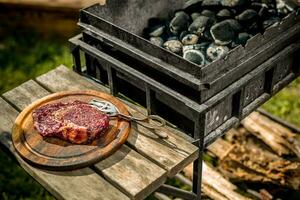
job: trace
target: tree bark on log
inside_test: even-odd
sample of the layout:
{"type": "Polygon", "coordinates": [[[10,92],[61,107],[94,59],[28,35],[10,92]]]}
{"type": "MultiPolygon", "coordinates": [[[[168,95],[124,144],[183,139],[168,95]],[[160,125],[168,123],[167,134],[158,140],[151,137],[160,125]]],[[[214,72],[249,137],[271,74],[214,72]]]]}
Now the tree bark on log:
{"type": "Polygon", "coordinates": [[[257,112],[253,112],[246,118],[241,122],[244,127],[254,135],[262,140],[274,150],[279,156],[290,155],[295,154],[300,159],[300,141],[299,136],[292,132],[288,129],[277,123],[262,115],[257,112]]]}
{"type": "Polygon", "coordinates": [[[220,159],[218,168],[225,176],[235,181],[241,182],[244,181],[278,185],[294,189],[300,189],[300,163],[286,160],[271,152],[255,137],[249,134],[247,135],[243,129],[241,129],[242,133],[236,130],[229,130],[229,137],[234,137],[235,145],[220,138],[207,149],[220,159]]]}
{"type": "MultiPolygon", "coordinates": [[[[202,189],[210,198],[223,200],[228,199],[248,199],[248,198],[236,192],[237,187],[223,177],[229,178],[233,181],[242,182],[246,182],[277,185],[281,187],[300,190],[300,162],[288,160],[280,156],[290,155],[300,157],[300,143],[299,136],[283,126],[256,112],[255,112],[241,122],[243,126],[236,129],[232,129],[228,131],[225,136],[226,140],[220,138],[207,148],[208,152],[218,158],[219,162],[218,169],[221,173],[211,167],[203,162],[203,178],[202,189]]],[[[192,165],[184,169],[184,174],[192,180],[192,165]]],[[[263,195],[259,193],[261,198],[272,199],[271,195],[263,195]]]]}
{"type": "MultiPolygon", "coordinates": [[[[237,188],[236,186],[226,179],[217,171],[208,165],[204,162],[203,163],[202,188],[204,193],[208,196],[213,199],[220,200],[250,200],[250,198],[248,198],[236,192],[237,188]]],[[[192,163],[183,170],[185,176],[192,180],[192,176],[193,168],[192,163]]]]}

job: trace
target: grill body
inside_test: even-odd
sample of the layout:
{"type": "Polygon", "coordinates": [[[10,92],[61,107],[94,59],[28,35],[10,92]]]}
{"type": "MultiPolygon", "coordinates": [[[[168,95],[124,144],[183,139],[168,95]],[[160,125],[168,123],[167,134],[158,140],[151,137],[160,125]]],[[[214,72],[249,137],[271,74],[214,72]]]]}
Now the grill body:
{"type": "Polygon", "coordinates": [[[149,113],[154,114],[158,114],[167,119],[175,125],[182,129],[195,139],[204,139],[205,145],[209,144],[238,122],[265,102],[281,89],[293,80],[299,75],[299,63],[295,62],[300,54],[300,43],[298,42],[291,44],[264,62],[256,68],[208,100],[203,103],[198,103],[165,85],[158,80],[152,78],[146,74],[134,69],[136,68],[131,66],[137,64],[133,61],[126,61],[125,63],[118,53],[106,46],[101,46],[102,50],[99,50],[99,44],[94,41],[85,42],[84,33],[70,39],[74,56],[75,70],[80,73],[83,73],[82,68],[81,59],[85,60],[86,69],[85,74],[99,81],[103,84],[109,85],[112,94],[116,95],[123,94],[147,108],[149,113]],[[82,51],[84,56],[80,57],[80,51],[82,51]]]}
{"type": "Polygon", "coordinates": [[[197,140],[204,140],[207,145],[250,113],[295,78],[298,74],[298,67],[295,59],[299,54],[300,26],[300,17],[295,11],[282,20],[280,24],[270,27],[262,34],[258,34],[249,39],[245,47],[239,46],[231,50],[224,59],[220,59],[205,66],[199,66],[183,59],[183,58],[151,43],[142,37],[143,31],[151,17],[166,17],[182,6],[184,1],[169,0],[165,1],[156,0],[152,1],[124,0],[125,1],[111,0],[105,6],[95,5],[81,10],[78,24],[83,30],[81,35],[70,40],[73,45],[74,67],[75,71],[82,73],[79,51],[83,51],[86,68],[86,74],[110,86],[113,94],[121,93],[146,107],[151,114],[158,114],[162,116],[197,140]]]}
{"type": "MultiPolygon", "coordinates": [[[[184,1],[172,0],[149,0],[145,1],[133,0],[109,0],[105,6],[94,5],[80,11],[80,17],[78,25],[82,28],[82,33],[70,39],[72,53],[74,60],[74,71],[93,79],[101,84],[108,85],[113,95],[122,95],[146,107],[149,114],[157,114],[163,117],[192,137],[194,144],[199,147],[199,158],[194,162],[193,185],[193,194],[186,196],[186,192],[182,191],[182,195],[189,199],[201,199],[201,189],[202,155],[204,147],[211,143],[283,88],[299,75],[300,63],[297,63],[297,59],[300,55],[300,15],[296,12],[292,13],[284,18],[278,25],[269,27],[263,34],[258,34],[249,39],[245,46],[238,46],[230,51],[225,58],[217,60],[205,66],[199,66],[185,60],[181,57],[155,45],[142,38],[143,28],[147,26],[148,20],[152,17],[166,17],[182,6],[184,1]]],[[[179,194],[179,189],[173,189],[170,193],[179,194]]]]}
{"type": "Polygon", "coordinates": [[[121,1],[117,0],[107,1],[105,6],[98,5],[94,5],[85,9],[81,10],[79,25],[87,35],[114,47],[119,52],[127,55],[125,61],[129,58],[136,61],[140,67],[138,70],[149,75],[149,71],[153,72],[152,79],[158,74],[163,75],[166,82],[170,82],[169,87],[178,92],[199,103],[204,102],[249,72],[280,51],[285,47],[295,42],[299,39],[300,29],[300,21],[298,15],[293,13],[283,19],[278,26],[271,26],[262,34],[258,34],[252,37],[244,47],[240,45],[230,51],[226,57],[201,67],[184,59],[180,56],[152,44],[149,41],[142,38],[143,28],[146,27],[149,20],[154,17],[165,17],[171,14],[175,10],[181,7],[184,1],[169,0],[167,1],[145,1],[129,0],[121,1]]]}

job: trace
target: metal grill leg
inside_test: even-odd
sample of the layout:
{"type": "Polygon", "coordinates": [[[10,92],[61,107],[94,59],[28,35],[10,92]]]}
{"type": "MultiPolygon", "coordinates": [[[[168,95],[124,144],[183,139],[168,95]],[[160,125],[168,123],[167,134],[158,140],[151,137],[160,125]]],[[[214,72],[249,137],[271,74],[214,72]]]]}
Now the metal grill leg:
{"type": "Polygon", "coordinates": [[[110,67],[108,67],[107,70],[108,76],[108,80],[111,94],[115,96],[118,94],[117,84],[116,83],[117,79],[116,70],[110,67]]]}
{"type": "Polygon", "coordinates": [[[81,66],[80,55],[80,51],[78,47],[74,47],[71,51],[71,52],[73,56],[73,70],[78,73],[81,74],[82,72],[81,66]]]}
{"type": "Polygon", "coordinates": [[[157,191],[158,192],[168,195],[173,195],[171,196],[177,197],[188,200],[194,200],[196,199],[196,195],[188,191],[174,187],[174,186],[164,184],[158,188],[157,191]]]}
{"type": "Polygon", "coordinates": [[[153,90],[150,90],[152,89],[148,86],[146,86],[146,101],[147,113],[148,115],[155,114],[156,114],[155,107],[155,102],[154,104],[155,98],[155,94],[153,90]]]}
{"type": "Polygon", "coordinates": [[[84,53],[84,59],[85,57],[84,61],[85,59],[86,70],[87,74],[92,77],[95,77],[93,62],[94,64],[94,58],[90,56],[86,53],[84,53]]]}
{"type": "Polygon", "coordinates": [[[195,199],[200,200],[201,198],[201,192],[202,172],[202,158],[203,156],[204,142],[205,124],[205,114],[199,114],[197,118],[197,120],[195,120],[194,129],[194,137],[197,141],[198,138],[198,140],[195,144],[198,148],[199,150],[198,159],[194,161],[193,166],[193,191],[197,196],[197,198],[195,199]]]}
{"type": "Polygon", "coordinates": [[[201,200],[201,192],[202,174],[202,159],[203,153],[202,149],[204,148],[200,147],[201,145],[199,147],[199,154],[198,159],[194,161],[193,166],[193,191],[197,196],[196,200],[201,200]]]}

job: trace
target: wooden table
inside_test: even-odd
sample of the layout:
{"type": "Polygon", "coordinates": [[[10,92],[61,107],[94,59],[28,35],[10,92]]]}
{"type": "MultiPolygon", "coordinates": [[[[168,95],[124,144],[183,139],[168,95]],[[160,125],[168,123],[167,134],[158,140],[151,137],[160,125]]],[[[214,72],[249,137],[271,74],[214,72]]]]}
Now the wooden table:
{"type": "MultiPolygon", "coordinates": [[[[197,158],[198,151],[196,147],[190,143],[186,137],[184,138],[180,132],[169,127],[165,128],[169,136],[167,139],[160,139],[149,130],[140,126],[133,126],[129,137],[126,143],[114,154],[108,158],[92,166],[77,170],[62,172],[48,171],[35,168],[23,161],[14,150],[11,140],[11,130],[13,123],[19,112],[32,102],[42,97],[54,92],[87,89],[91,89],[109,93],[108,89],[73,72],[64,66],[60,66],[55,69],[38,77],[34,80],[30,80],[15,88],[3,94],[0,100],[0,145],[4,145],[16,158],[25,170],[51,193],[58,199],[98,199],[113,200],[120,199],[124,200],[129,199],[143,199],[152,193],[164,183],[168,177],[172,177],[197,158]]],[[[138,115],[146,112],[145,109],[123,100],[126,104],[129,111],[132,115],[138,115]]]]}

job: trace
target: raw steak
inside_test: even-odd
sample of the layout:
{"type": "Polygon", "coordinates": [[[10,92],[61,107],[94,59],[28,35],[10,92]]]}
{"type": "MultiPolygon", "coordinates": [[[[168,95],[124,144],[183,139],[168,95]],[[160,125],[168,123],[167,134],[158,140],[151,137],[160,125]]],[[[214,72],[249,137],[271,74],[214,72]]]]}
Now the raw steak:
{"type": "Polygon", "coordinates": [[[94,139],[98,138],[108,129],[109,123],[109,116],[96,108],[92,106],[87,103],[79,101],[75,101],[70,103],[58,103],[48,104],[41,107],[33,111],[34,126],[41,135],[45,137],[57,137],[64,140],[68,141],[72,143],[81,144],[91,143],[94,139]]]}

